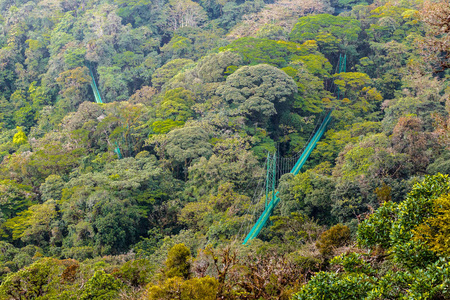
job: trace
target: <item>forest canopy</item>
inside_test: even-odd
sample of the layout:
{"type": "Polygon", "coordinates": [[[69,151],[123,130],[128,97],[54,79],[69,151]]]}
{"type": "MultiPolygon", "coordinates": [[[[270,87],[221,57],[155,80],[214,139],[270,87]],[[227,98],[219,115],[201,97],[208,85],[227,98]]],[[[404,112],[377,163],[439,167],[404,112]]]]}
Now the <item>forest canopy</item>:
{"type": "Polygon", "coordinates": [[[118,0],[88,1],[62,0],[0,1],[0,299],[446,299],[450,297],[447,278],[450,274],[448,219],[450,205],[449,32],[450,6],[447,1],[273,0],[118,0]],[[261,233],[247,245],[241,244],[271,200],[280,199],[261,233]],[[289,173],[318,130],[325,131],[298,175],[289,173]],[[331,120],[325,129],[321,125],[329,114],[331,120]]]}

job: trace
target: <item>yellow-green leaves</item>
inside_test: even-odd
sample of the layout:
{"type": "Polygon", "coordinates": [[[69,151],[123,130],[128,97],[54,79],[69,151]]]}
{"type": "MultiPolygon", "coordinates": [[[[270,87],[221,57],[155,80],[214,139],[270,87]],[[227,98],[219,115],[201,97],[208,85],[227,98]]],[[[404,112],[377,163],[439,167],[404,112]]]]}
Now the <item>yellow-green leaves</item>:
{"type": "Polygon", "coordinates": [[[16,240],[20,238],[25,241],[40,243],[40,241],[44,239],[44,235],[50,230],[50,223],[56,216],[56,203],[51,200],[41,204],[33,205],[27,210],[18,214],[18,216],[8,220],[4,225],[7,229],[11,230],[13,239],[16,240]]]}
{"type": "Polygon", "coordinates": [[[13,137],[13,143],[17,145],[27,144],[28,139],[25,133],[22,129],[21,127],[17,127],[17,132],[13,137]]]}
{"type": "Polygon", "coordinates": [[[447,194],[435,199],[433,205],[433,214],[425,220],[413,230],[414,238],[415,241],[422,241],[434,252],[440,256],[444,257],[448,257],[450,253],[450,194],[447,194]]]}

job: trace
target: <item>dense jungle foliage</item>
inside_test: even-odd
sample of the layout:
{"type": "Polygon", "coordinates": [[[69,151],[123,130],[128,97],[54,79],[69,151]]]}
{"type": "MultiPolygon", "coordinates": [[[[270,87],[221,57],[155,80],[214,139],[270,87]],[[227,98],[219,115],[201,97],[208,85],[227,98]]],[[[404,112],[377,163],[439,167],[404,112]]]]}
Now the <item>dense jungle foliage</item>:
{"type": "Polygon", "coordinates": [[[7,0],[0,1],[0,299],[450,299],[450,176],[449,70],[450,66],[450,6],[447,1],[397,0],[7,0]],[[241,242],[264,209],[267,152],[293,158],[304,148],[329,109],[334,109],[327,131],[298,175],[284,174],[277,187],[281,201],[258,238],[244,246],[241,242]],[[336,71],[341,57],[347,58],[345,73],[336,71]],[[94,79],[104,104],[98,105],[94,79]]]}

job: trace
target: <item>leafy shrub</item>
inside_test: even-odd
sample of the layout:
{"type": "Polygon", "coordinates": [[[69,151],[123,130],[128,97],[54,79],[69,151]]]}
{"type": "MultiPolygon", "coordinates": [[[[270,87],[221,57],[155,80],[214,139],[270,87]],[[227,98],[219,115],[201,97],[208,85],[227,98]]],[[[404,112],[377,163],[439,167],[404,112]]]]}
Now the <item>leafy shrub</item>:
{"type": "Polygon", "coordinates": [[[412,272],[408,271],[389,271],[381,277],[368,275],[363,273],[355,272],[354,266],[364,264],[355,253],[344,257],[344,255],[334,259],[336,263],[347,265],[347,269],[345,273],[326,272],[320,272],[307,283],[292,299],[301,300],[325,299],[330,300],[353,299],[375,300],[382,299],[406,299],[410,300],[423,299],[446,299],[450,296],[448,288],[448,279],[450,275],[450,264],[442,259],[424,269],[418,269],[412,272]]]}
{"type": "Polygon", "coordinates": [[[63,265],[58,260],[51,258],[45,258],[36,262],[29,266],[24,268],[17,272],[8,274],[0,286],[0,299],[34,299],[45,295],[48,293],[54,292],[58,285],[58,281],[56,279],[63,268],[63,265]]]}
{"type": "Polygon", "coordinates": [[[386,202],[371,215],[365,220],[359,224],[357,232],[357,237],[358,245],[362,247],[371,247],[380,246],[385,249],[387,249],[391,246],[390,233],[392,229],[393,222],[396,218],[398,213],[398,204],[390,201],[386,202]]]}
{"type": "Polygon", "coordinates": [[[423,241],[429,249],[441,256],[448,257],[450,254],[450,195],[445,195],[435,200],[433,206],[433,215],[426,219],[412,231],[414,235],[414,241],[418,242],[423,241]]]}
{"type": "Polygon", "coordinates": [[[196,278],[185,280],[179,277],[173,277],[166,280],[163,284],[150,286],[147,292],[149,300],[169,300],[173,299],[188,300],[212,300],[216,299],[218,284],[217,279],[208,276],[201,278],[196,278]]]}
{"type": "Polygon", "coordinates": [[[343,254],[333,258],[329,263],[333,265],[338,265],[342,266],[345,272],[352,273],[362,273],[370,275],[374,273],[374,271],[370,265],[363,259],[361,254],[356,253],[352,252],[353,253],[343,254]]]}
{"type": "Polygon", "coordinates": [[[92,276],[86,284],[80,298],[82,300],[101,300],[114,299],[118,292],[121,286],[121,282],[115,278],[110,274],[105,273],[103,270],[99,270],[92,276]]]}
{"type": "Polygon", "coordinates": [[[121,278],[124,281],[135,287],[142,286],[148,283],[150,279],[151,266],[149,261],[145,259],[138,260],[134,260],[126,262],[120,269],[116,276],[121,278]]]}
{"type": "Polygon", "coordinates": [[[341,224],[337,224],[326,231],[321,235],[319,240],[317,241],[316,246],[320,252],[324,256],[328,256],[332,254],[334,249],[340,247],[344,246],[350,242],[351,235],[348,227],[341,224]]]}
{"type": "MultiPolygon", "coordinates": [[[[447,195],[450,191],[450,179],[448,175],[437,174],[432,176],[428,176],[421,182],[414,185],[412,190],[407,197],[402,203],[398,204],[387,202],[366,220],[361,223],[358,229],[357,237],[359,246],[371,247],[380,246],[391,251],[395,261],[410,268],[424,267],[436,261],[437,257],[430,249],[438,250],[432,239],[440,237],[440,233],[434,234],[429,233],[429,228],[444,225],[440,223],[445,219],[445,207],[444,203],[438,204],[438,209],[434,203],[446,202],[445,197],[440,200],[436,200],[440,195],[447,195]]],[[[441,233],[445,235],[445,225],[441,233]]]]}
{"type": "Polygon", "coordinates": [[[320,272],[313,277],[300,291],[298,294],[294,295],[293,299],[298,300],[315,300],[319,299],[336,300],[346,299],[347,300],[353,299],[358,300],[364,299],[367,294],[373,287],[373,280],[367,275],[360,273],[354,273],[342,275],[329,272],[320,272]]]}
{"type": "Polygon", "coordinates": [[[166,262],[166,276],[169,278],[178,276],[187,279],[190,275],[190,269],[191,263],[190,265],[191,254],[189,249],[183,244],[176,244],[169,250],[166,262]]]}

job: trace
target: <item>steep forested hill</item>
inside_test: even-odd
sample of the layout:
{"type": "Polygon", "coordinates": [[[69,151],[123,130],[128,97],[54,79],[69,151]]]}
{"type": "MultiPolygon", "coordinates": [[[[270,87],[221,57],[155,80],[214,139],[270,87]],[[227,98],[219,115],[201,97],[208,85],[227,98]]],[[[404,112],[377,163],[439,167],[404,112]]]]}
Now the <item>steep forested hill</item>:
{"type": "Polygon", "coordinates": [[[0,0],[0,299],[449,299],[449,250],[450,177],[450,142],[448,109],[450,56],[450,6],[446,1],[264,0],[0,0]],[[298,175],[287,174],[277,177],[279,204],[259,237],[243,247],[243,240],[265,207],[267,185],[267,154],[276,152],[287,169],[301,153],[327,113],[332,110],[332,122],[298,175]]]}

